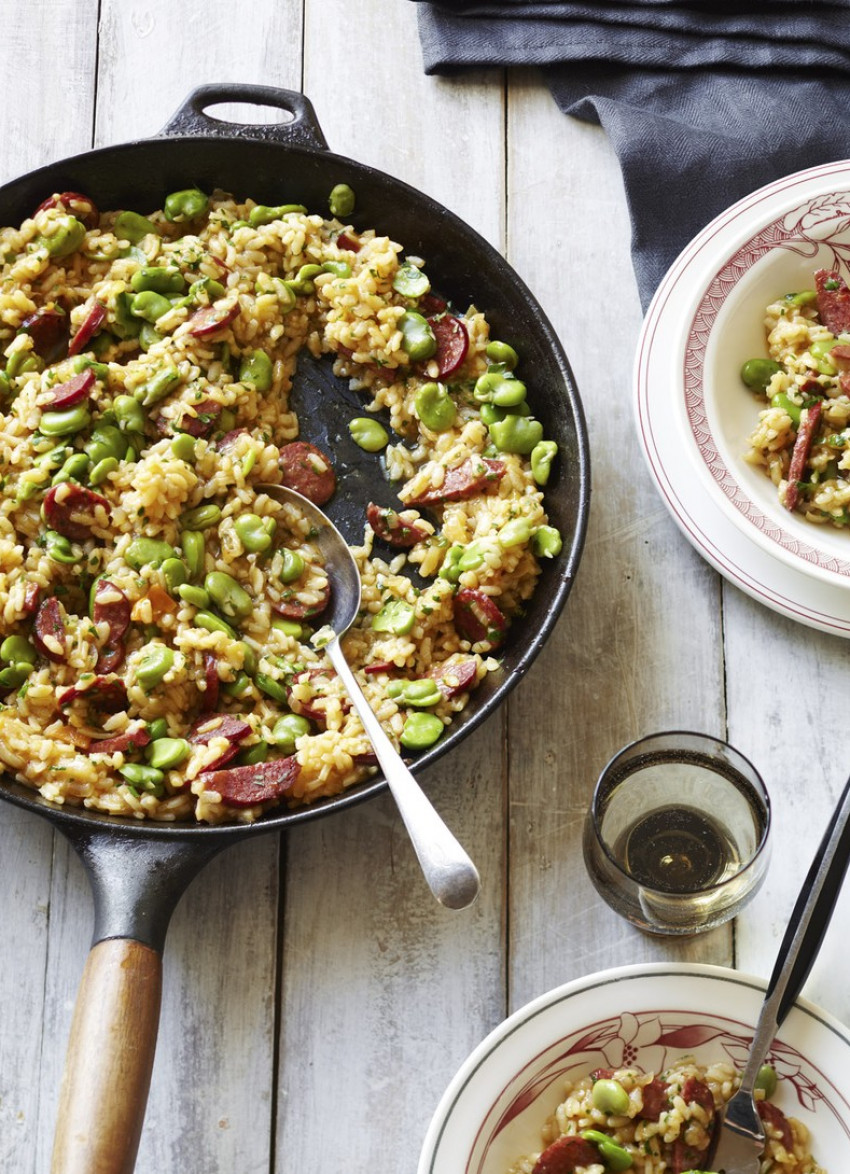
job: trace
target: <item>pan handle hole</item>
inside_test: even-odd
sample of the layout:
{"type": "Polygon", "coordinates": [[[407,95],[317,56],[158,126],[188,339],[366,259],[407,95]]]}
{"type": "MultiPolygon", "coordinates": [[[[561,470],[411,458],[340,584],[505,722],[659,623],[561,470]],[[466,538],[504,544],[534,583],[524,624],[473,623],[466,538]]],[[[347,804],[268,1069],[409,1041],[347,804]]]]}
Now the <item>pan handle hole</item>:
{"type": "Polygon", "coordinates": [[[210,118],[219,121],[239,125],[254,125],[285,124],[294,121],[294,115],[290,111],[263,105],[257,105],[249,103],[217,103],[204,108],[204,113],[210,118]]]}

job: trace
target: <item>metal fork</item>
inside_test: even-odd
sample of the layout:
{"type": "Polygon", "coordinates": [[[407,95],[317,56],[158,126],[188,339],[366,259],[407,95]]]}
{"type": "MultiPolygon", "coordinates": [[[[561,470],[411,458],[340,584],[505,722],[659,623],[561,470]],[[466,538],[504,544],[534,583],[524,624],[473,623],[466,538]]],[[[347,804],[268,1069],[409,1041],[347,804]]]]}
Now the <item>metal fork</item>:
{"type": "Polygon", "coordinates": [[[791,915],[768,986],[756,1026],[748,1060],[743,1072],[739,1089],[727,1104],[719,1131],[715,1130],[715,1146],[707,1167],[719,1174],[757,1174],[765,1145],[765,1132],[755,1104],[753,1092],[757,1076],[777,1032],[804,984],[819,950],[832,915],[850,858],[850,784],[848,780],[818,849],[791,915]]]}

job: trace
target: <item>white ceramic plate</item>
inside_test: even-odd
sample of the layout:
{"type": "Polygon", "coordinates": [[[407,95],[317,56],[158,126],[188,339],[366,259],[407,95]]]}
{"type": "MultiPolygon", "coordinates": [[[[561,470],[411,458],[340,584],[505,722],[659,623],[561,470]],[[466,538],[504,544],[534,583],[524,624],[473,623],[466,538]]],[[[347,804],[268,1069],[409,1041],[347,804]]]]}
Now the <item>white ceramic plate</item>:
{"type": "MultiPolygon", "coordinates": [[[[493,1031],[464,1063],[442,1098],[427,1133],[417,1174],[504,1174],[519,1157],[542,1149],[541,1128],[562,1098],[564,1079],[576,1078],[597,1067],[632,1065],[657,1072],[688,1053],[702,1063],[722,1060],[743,1066],[766,985],[759,979],[714,966],[651,964],[612,970],[571,982],[532,1001],[493,1031]]],[[[792,1008],[768,1057],[781,1078],[774,1100],[787,1115],[799,1118],[811,1129],[813,1154],[831,1174],[839,1174],[850,1167],[850,1034],[839,1022],[802,999],[792,1008]]]]}
{"type": "Polygon", "coordinates": [[[764,307],[788,291],[812,287],[815,268],[840,266],[846,275],[850,249],[850,162],[844,161],[796,173],[755,192],[720,215],[687,246],[663,280],[648,311],[639,342],[635,370],[637,420],[640,439],[652,473],[673,516],[692,543],[727,578],[755,598],[794,619],[828,631],[850,636],[850,532],[811,524],[783,509],[769,479],[743,461],[747,437],[755,424],[760,404],[741,384],[739,370],[745,359],[767,354],[763,329],[764,307]]]}

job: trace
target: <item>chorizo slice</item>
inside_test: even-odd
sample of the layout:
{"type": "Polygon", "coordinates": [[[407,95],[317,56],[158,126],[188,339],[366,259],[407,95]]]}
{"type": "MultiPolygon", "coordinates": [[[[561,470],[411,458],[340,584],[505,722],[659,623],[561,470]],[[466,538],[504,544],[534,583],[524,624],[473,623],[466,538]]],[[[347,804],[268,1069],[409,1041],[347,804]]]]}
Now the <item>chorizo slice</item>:
{"type": "Polygon", "coordinates": [[[188,333],[196,337],[207,337],[224,329],[234,321],[239,313],[239,303],[221,303],[217,302],[197,310],[188,321],[188,333]]]}
{"type": "Polygon", "coordinates": [[[850,332],[850,289],[837,270],[818,269],[814,274],[817,297],[817,304],[820,321],[835,335],[850,332]]]}
{"type": "Polygon", "coordinates": [[[101,675],[97,675],[88,680],[66,688],[57,693],[57,703],[60,708],[65,708],[78,699],[84,699],[97,710],[106,713],[117,713],[127,708],[128,700],[126,685],[122,680],[101,675]]]}
{"type": "Polygon", "coordinates": [[[285,618],[297,620],[315,617],[323,613],[329,605],[332,593],[331,582],[327,580],[321,592],[318,601],[312,604],[306,604],[297,598],[297,587],[285,587],[279,600],[273,600],[271,606],[276,613],[285,618]]]}
{"type": "Polygon", "coordinates": [[[70,333],[67,314],[51,304],[40,308],[24,319],[21,325],[21,331],[31,335],[34,351],[49,365],[66,356],[68,352],[69,338],[70,333]]]}
{"type": "Polygon", "coordinates": [[[212,762],[207,767],[208,771],[221,766],[230,761],[239,751],[239,745],[251,732],[251,726],[241,719],[231,715],[207,712],[195,720],[187,735],[187,740],[194,744],[207,745],[214,737],[224,737],[230,745],[212,762]]]}
{"type": "Polygon", "coordinates": [[[34,216],[40,212],[61,206],[82,223],[88,231],[98,227],[100,215],[97,206],[91,198],[83,193],[71,191],[66,191],[61,193],[55,193],[46,199],[35,209],[34,216]]]}
{"type": "Polygon", "coordinates": [[[39,606],[35,617],[33,633],[33,641],[40,653],[55,663],[62,663],[67,657],[67,637],[60,605],[56,597],[47,597],[39,606]]]}
{"type": "Polygon", "coordinates": [[[331,460],[320,448],[306,441],[296,441],[281,447],[280,452],[280,466],[283,485],[296,491],[318,506],[325,504],[334,494],[336,487],[336,477],[331,460]]]}
{"type": "Polygon", "coordinates": [[[454,373],[461,365],[466,357],[469,346],[469,337],[466,327],[462,321],[453,315],[446,313],[428,320],[437,342],[437,350],[434,357],[439,367],[439,377],[444,378],[454,373]]]}
{"type": "Polygon", "coordinates": [[[599,1150],[590,1142],[578,1136],[562,1136],[546,1148],[537,1160],[533,1168],[532,1174],[570,1174],[578,1168],[599,1164],[601,1160],[599,1150]]]}
{"type": "Polygon", "coordinates": [[[668,1105],[668,1086],[656,1077],[642,1088],[642,1108],[638,1116],[646,1120],[658,1121],[661,1113],[668,1105]]]}
{"type": "Polygon", "coordinates": [[[507,619],[492,598],[479,589],[465,588],[457,593],[453,603],[455,624],[460,634],[474,644],[485,642],[493,649],[502,643],[507,627],[507,619]]]}
{"type": "Polygon", "coordinates": [[[477,680],[478,670],[478,662],[473,657],[433,666],[427,675],[436,680],[439,688],[446,699],[451,699],[473,687],[477,680]]]}
{"type": "Polygon", "coordinates": [[[45,496],[43,504],[44,519],[49,527],[75,542],[84,542],[90,537],[97,510],[102,509],[108,513],[110,507],[107,499],[92,490],[69,481],[61,483],[51,488],[45,496]]]}
{"type": "Polygon", "coordinates": [[[457,466],[446,470],[443,482],[440,486],[427,489],[422,493],[408,500],[408,505],[434,505],[468,499],[488,488],[498,484],[505,472],[505,462],[499,459],[471,456],[457,466]]]}
{"type": "Polygon", "coordinates": [[[101,753],[106,754],[123,753],[144,747],[150,743],[151,739],[149,734],[145,728],[141,726],[134,730],[114,737],[92,742],[87,749],[89,754],[101,753]]]}
{"type": "Polygon", "coordinates": [[[187,434],[195,438],[206,438],[214,431],[217,421],[223,410],[223,405],[219,402],[208,397],[193,405],[194,416],[186,411],[174,426],[176,431],[187,434]]]}
{"type": "Polygon", "coordinates": [[[799,503],[799,485],[804,475],[806,463],[812,448],[823,410],[823,401],[817,401],[806,410],[802,417],[792,451],[784,500],[785,508],[792,512],[799,503]]]}
{"type": "Polygon", "coordinates": [[[108,627],[108,635],[99,653],[96,668],[99,673],[114,672],[123,662],[125,655],[123,640],[130,623],[131,615],[131,605],[123,591],[108,580],[102,578],[96,582],[92,610],[92,617],[95,624],[105,623],[108,627]]]}
{"type": "Polygon", "coordinates": [[[417,525],[415,520],[417,516],[414,511],[405,511],[402,515],[390,507],[382,507],[370,502],[367,507],[367,520],[378,538],[395,548],[408,548],[429,537],[429,531],[422,526],[417,525]]]}
{"type": "Polygon", "coordinates": [[[295,755],[255,764],[221,770],[203,772],[198,778],[205,790],[217,792],[225,805],[242,809],[285,797],[299,775],[300,767],[295,755]]]}
{"type": "Polygon", "coordinates": [[[67,409],[90,399],[90,394],[96,380],[94,372],[90,367],[86,369],[65,382],[56,385],[38,397],[37,406],[42,407],[50,406],[55,409],[67,409]]]}
{"type": "Polygon", "coordinates": [[[761,1101],[756,1104],[757,1110],[764,1124],[780,1134],[780,1142],[790,1155],[793,1147],[793,1136],[790,1124],[784,1113],[779,1107],[768,1101],[761,1101]]]}
{"type": "Polygon", "coordinates": [[[69,356],[73,356],[82,352],[95,334],[99,331],[107,316],[105,307],[99,303],[95,303],[84,319],[77,331],[69,343],[68,352],[69,356]]]}

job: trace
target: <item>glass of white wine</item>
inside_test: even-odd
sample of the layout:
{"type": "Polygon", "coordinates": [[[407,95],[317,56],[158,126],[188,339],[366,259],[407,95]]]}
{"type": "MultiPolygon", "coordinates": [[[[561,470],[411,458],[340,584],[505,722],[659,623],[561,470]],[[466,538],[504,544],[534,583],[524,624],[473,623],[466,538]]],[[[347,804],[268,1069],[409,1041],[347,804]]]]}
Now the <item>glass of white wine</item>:
{"type": "Polygon", "coordinates": [[[607,763],[598,780],[584,827],[584,857],[592,883],[610,906],[644,931],[664,935],[688,935],[714,928],[736,915],[762,884],[769,860],[770,799],[761,777],[750,762],[730,745],[707,735],[684,731],[656,733],[626,746],[607,763]]]}

